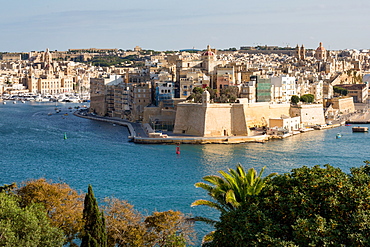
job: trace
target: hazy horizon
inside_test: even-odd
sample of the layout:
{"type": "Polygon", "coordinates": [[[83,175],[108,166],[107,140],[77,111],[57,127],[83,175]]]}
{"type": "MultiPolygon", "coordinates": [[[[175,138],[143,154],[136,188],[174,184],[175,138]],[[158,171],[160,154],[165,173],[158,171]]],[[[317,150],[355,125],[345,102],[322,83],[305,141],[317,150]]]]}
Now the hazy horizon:
{"type": "Polygon", "coordinates": [[[274,1],[243,1],[231,0],[226,2],[221,0],[187,1],[150,0],[132,1],[110,0],[105,1],[89,0],[74,1],[70,0],[52,2],[47,0],[21,1],[5,1],[0,11],[0,28],[2,35],[0,43],[0,51],[9,52],[19,52],[40,51],[46,49],[64,51],[69,49],[90,48],[105,48],[132,49],[137,45],[147,50],[158,50],[205,49],[208,44],[213,48],[224,49],[233,47],[265,45],[281,47],[303,45],[309,49],[315,49],[321,41],[327,50],[361,49],[370,49],[366,32],[370,24],[370,17],[367,13],[370,3],[364,0],[352,1],[336,0],[300,2],[290,0],[274,1]]]}

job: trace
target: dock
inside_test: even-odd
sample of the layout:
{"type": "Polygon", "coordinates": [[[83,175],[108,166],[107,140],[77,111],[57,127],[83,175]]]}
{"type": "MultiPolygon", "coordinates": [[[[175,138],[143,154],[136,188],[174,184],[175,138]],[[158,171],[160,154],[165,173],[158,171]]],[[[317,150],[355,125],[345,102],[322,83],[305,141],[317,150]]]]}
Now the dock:
{"type": "Polygon", "coordinates": [[[348,124],[370,124],[370,114],[367,110],[367,112],[360,113],[356,113],[351,116],[346,122],[348,124]]]}
{"type": "MultiPolygon", "coordinates": [[[[291,133],[291,134],[275,136],[258,133],[250,136],[228,136],[208,137],[204,137],[184,135],[178,135],[171,133],[164,134],[155,132],[148,124],[135,123],[124,119],[97,116],[87,112],[76,111],[73,115],[80,117],[98,121],[108,122],[117,125],[126,126],[130,132],[129,140],[138,144],[228,144],[251,143],[263,143],[273,139],[281,139],[292,136],[295,134],[302,133],[313,130],[312,128],[309,128],[305,131],[295,131],[298,133],[291,133]]],[[[324,125],[315,129],[321,130],[338,127],[343,124],[332,124],[330,125],[324,125]]]]}
{"type": "Polygon", "coordinates": [[[260,135],[258,136],[233,136],[211,137],[194,137],[186,136],[188,137],[182,136],[169,136],[165,138],[134,137],[133,141],[136,143],[145,144],[202,144],[234,144],[251,142],[258,143],[262,143],[268,141],[270,138],[266,135],[260,135]]]}

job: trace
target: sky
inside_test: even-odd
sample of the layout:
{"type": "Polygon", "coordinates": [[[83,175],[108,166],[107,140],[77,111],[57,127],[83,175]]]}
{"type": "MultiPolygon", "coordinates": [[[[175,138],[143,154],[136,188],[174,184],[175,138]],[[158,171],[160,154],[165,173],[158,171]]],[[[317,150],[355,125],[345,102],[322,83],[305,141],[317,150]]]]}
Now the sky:
{"type": "Polygon", "coordinates": [[[321,41],[324,47],[330,50],[353,49],[370,49],[370,0],[278,0],[189,0],[185,1],[171,0],[46,0],[0,0],[0,52],[18,52],[41,51],[46,49],[62,51],[80,48],[116,48],[126,50],[139,46],[145,49],[162,51],[188,49],[204,49],[209,45],[215,49],[239,48],[243,46],[272,45],[281,47],[303,45],[309,49],[316,49],[321,41]]]}

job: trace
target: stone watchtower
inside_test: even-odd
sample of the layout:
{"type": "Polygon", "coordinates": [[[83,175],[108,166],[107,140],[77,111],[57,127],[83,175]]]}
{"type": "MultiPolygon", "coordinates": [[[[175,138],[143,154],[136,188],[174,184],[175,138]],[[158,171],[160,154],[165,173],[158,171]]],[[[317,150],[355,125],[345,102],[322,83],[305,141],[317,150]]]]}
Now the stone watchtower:
{"type": "Polygon", "coordinates": [[[203,106],[207,106],[210,102],[210,92],[209,94],[208,90],[205,90],[202,94],[202,104],[203,106]]]}

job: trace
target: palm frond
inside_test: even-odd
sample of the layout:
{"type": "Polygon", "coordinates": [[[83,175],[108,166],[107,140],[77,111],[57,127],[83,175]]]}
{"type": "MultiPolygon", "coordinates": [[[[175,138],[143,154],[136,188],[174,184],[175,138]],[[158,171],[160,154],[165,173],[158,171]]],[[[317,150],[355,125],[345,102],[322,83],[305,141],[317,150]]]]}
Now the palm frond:
{"type": "Polygon", "coordinates": [[[221,205],[214,202],[202,199],[201,199],[194,201],[191,205],[191,207],[202,205],[208,206],[212,208],[214,208],[218,210],[223,213],[226,212],[226,211],[222,205],[221,207],[221,205]]]}
{"type": "Polygon", "coordinates": [[[201,217],[198,216],[194,217],[188,220],[197,221],[203,222],[205,223],[213,226],[218,222],[216,221],[205,217],[201,217]]]}

